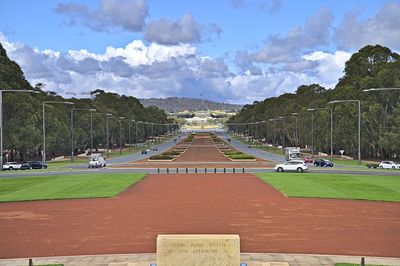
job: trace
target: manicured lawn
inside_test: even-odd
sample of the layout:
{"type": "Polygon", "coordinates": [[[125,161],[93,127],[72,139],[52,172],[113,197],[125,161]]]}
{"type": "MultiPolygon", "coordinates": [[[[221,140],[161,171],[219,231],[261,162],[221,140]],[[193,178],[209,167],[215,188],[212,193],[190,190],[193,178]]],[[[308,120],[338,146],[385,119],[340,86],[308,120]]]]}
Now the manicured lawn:
{"type": "Polygon", "coordinates": [[[362,175],[307,173],[300,174],[296,173],[258,173],[257,175],[264,181],[270,184],[283,193],[290,197],[306,197],[327,198],[350,199],[376,200],[379,201],[400,201],[400,176],[372,176],[362,175]]]}
{"type": "Polygon", "coordinates": [[[57,199],[86,198],[107,197],[111,197],[115,196],[130,186],[141,180],[145,174],[139,173],[107,173],[103,174],[62,175],[52,176],[39,176],[27,177],[5,178],[0,178],[0,202],[32,200],[57,199]]]}

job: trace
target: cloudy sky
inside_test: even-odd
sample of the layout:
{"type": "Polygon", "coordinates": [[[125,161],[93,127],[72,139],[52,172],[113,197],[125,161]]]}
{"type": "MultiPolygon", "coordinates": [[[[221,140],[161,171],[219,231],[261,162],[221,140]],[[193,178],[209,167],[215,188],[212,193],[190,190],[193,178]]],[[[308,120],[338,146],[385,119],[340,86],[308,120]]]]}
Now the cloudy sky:
{"type": "Polygon", "coordinates": [[[7,51],[8,55],[22,67],[26,77],[33,85],[40,82],[46,84],[45,90],[54,91],[64,96],[74,93],[78,96],[97,89],[143,98],[178,96],[199,98],[201,93],[205,99],[234,103],[249,103],[296,90],[299,85],[317,83],[332,89],[343,72],[345,61],[355,52],[367,44],[380,44],[400,52],[400,1],[360,0],[309,0],[305,1],[289,0],[203,0],[199,1],[163,0],[65,0],[2,0],[0,11],[0,41],[7,51]]]}

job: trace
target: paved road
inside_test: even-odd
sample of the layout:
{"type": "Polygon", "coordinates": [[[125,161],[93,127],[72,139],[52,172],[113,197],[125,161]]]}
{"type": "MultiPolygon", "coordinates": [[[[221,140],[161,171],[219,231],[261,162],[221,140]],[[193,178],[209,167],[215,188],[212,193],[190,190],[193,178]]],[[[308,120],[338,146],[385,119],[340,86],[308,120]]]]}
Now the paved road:
{"type": "MultiPolygon", "coordinates": [[[[253,149],[248,147],[248,145],[236,140],[232,138],[230,138],[231,140],[230,144],[236,149],[240,151],[257,157],[265,160],[279,162],[284,162],[285,158],[283,154],[281,156],[279,155],[257,149],[253,149]]],[[[228,137],[228,136],[224,134],[220,134],[219,136],[223,138],[226,142],[228,137]]]]}
{"type": "MultiPolygon", "coordinates": [[[[124,156],[113,158],[109,160],[107,160],[107,165],[112,165],[125,163],[142,160],[154,155],[159,154],[166,151],[175,145],[177,143],[173,140],[175,139],[171,139],[159,145],[156,145],[152,146],[158,149],[157,151],[151,151],[147,154],[142,154],[141,151],[124,156]]],[[[85,163],[68,167],[69,168],[76,169],[80,169],[87,168],[89,164],[85,163]]],[[[147,145],[142,149],[148,149],[147,145]]],[[[177,137],[179,139],[183,137],[177,137]]]]}

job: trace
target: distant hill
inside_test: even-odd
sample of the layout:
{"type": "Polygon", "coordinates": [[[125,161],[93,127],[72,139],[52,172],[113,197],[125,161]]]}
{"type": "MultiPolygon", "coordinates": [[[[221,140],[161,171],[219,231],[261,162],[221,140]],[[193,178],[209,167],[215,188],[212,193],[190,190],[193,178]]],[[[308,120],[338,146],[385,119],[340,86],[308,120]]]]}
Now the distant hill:
{"type": "Polygon", "coordinates": [[[140,102],[146,107],[151,106],[155,106],[168,112],[174,112],[187,110],[191,111],[202,110],[206,110],[207,108],[210,110],[218,110],[222,109],[227,110],[239,110],[244,106],[240,105],[221,103],[204,100],[204,105],[201,100],[202,99],[173,97],[167,98],[158,98],[140,99],[140,102]]]}

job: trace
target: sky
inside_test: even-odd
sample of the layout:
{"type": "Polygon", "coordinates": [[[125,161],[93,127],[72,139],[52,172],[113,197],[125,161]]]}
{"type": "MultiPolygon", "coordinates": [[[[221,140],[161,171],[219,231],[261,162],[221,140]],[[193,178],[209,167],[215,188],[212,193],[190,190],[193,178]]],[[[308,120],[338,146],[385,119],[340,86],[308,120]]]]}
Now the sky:
{"type": "Polygon", "coordinates": [[[368,0],[200,0],[195,1],[167,0],[90,0],[86,1],[62,0],[2,0],[0,6],[0,42],[6,50],[9,57],[20,65],[27,79],[33,85],[43,82],[45,91],[54,91],[63,96],[85,97],[89,92],[98,89],[140,98],[167,97],[193,97],[222,102],[246,104],[287,93],[295,92],[298,86],[317,83],[327,88],[334,88],[338,80],[343,74],[345,63],[351,55],[366,45],[380,44],[396,52],[400,51],[400,1],[368,0]]]}

